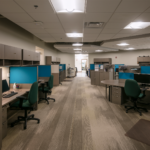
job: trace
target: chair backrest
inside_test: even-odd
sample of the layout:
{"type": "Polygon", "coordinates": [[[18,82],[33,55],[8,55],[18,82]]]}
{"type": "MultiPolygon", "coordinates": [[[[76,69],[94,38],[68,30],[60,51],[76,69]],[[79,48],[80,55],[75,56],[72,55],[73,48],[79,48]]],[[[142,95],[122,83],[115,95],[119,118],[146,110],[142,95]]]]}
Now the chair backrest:
{"type": "Polygon", "coordinates": [[[31,105],[37,102],[38,96],[38,82],[34,82],[31,87],[29,92],[28,99],[31,105]]]}
{"type": "Polygon", "coordinates": [[[132,98],[137,99],[141,92],[140,88],[137,82],[136,81],[131,79],[127,79],[125,83],[125,89],[124,87],[126,95],[132,98]]]}
{"type": "Polygon", "coordinates": [[[52,89],[53,87],[53,78],[54,78],[52,74],[49,79],[48,84],[49,89],[52,89]]]}

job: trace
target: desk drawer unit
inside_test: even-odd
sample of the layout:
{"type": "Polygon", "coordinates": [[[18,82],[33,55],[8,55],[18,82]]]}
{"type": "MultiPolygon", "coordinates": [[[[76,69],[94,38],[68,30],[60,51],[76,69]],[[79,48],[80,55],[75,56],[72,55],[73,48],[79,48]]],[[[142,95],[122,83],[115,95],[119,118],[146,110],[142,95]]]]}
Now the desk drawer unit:
{"type": "Polygon", "coordinates": [[[110,99],[112,103],[118,104],[122,105],[121,104],[125,103],[127,96],[126,96],[123,88],[119,87],[111,86],[111,94],[110,99]]]}
{"type": "Polygon", "coordinates": [[[5,107],[2,107],[2,139],[4,139],[6,137],[7,133],[7,106],[3,106],[5,107]]]}

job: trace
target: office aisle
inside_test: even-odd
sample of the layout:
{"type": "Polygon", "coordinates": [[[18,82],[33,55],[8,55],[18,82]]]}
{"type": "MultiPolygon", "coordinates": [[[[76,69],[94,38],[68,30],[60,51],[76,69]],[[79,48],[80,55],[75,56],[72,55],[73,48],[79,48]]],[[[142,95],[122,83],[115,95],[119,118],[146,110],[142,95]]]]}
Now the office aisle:
{"type": "MultiPolygon", "coordinates": [[[[54,88],[51,97],[56,98],[56,103],[52,102],[48,105],[44,102],[39,104],[39,110],[34,112],[35,116],[36,117],[41,119],[41,123],[37,125],[35,121],[29,121],[27,130],[23,130],[23,125],[21,124],[16,126],[12,128],[9,127],[7,137],[3,141],[3,146],[2,150],[149,150],[150,147],[146,145],[136,141],[129,138],[124,135],[139,119],[144,118],[150,120],[150,113],[143,113],[142,117],[137,113],[131,110],[127,115],[123,107],[124,106],[117,105],[110,103],[104,98],[105,94],[103,87],[92,86],[88,77],[74,77],[66,80],[73,80],[66,82],[62,82],[62,85],[54,88]]],[[[18,115],[18,113],[15,117],[9,121],[15,120],[18,115]]]]}

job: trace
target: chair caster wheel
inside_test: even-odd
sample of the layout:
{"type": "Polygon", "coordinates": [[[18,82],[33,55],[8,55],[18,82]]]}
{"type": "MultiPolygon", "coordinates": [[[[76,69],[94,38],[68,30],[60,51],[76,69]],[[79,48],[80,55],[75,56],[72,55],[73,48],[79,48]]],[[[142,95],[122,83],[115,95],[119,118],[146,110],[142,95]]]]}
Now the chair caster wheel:
{"type": "Polygon", "coordinates": [[[140,116],[142,116],[142,113],[140,113],[140,116]]]}
{"type": "Polygon", "coordinates": [[[32,118],[34,118],[34,115],[32,115],[32,118]]]}
{"type": "Polygon", "coordinates": [[[127,106],[123,106],[126,108],[127,108],[127,106]]]}
{"type": "Polygon", "coordinates": [[[128,111],[125,112],[128,113],[128,111]]]}
{"type": "Polygon", "coordinates": [[[11,127],[14,127],[14,124],[11,124],[11,127]]]}
{"type": "Polygon", "coordinates": [[[38,122],[39,125],[40,121],[40,119],[38,122]]]}

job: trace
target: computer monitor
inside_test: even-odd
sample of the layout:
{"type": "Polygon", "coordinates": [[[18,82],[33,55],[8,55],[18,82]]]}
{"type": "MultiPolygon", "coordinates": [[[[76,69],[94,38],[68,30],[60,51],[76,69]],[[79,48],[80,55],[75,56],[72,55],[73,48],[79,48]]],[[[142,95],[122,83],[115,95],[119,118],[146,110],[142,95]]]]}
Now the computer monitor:
{"type": "Polygon", "coordinates": [[[8,84],[6,80],[2,80],[2,93],[3,93],[9,90],[9,88],[8,84]]]}
{"type": "Polygon", "coordinates": [[[134,74],[134,80],[135,80],[140,83],[149,84],[150,84],[150,75],[146,74],[134,74]]]}

